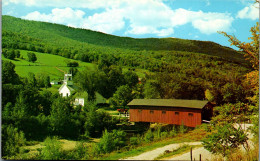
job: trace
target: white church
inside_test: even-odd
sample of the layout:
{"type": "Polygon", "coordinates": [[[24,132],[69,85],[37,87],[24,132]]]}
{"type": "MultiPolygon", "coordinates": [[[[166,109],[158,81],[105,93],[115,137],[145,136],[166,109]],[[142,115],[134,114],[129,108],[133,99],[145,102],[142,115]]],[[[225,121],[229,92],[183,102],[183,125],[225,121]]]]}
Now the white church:
{"type": "MultiPolygon", "coordinates": [[[[59,89],[59,94],[63,97],[68,97],[75,93],[75,88],[77,87],[73,85],[72,76],[72,74],[65,74],[64,77],[63,83],[61,87],[59,89]]],[[[79,105],[84,106],[84,98],[78,97],[76,97],[75,100],[74,105],[79,105]]]]}

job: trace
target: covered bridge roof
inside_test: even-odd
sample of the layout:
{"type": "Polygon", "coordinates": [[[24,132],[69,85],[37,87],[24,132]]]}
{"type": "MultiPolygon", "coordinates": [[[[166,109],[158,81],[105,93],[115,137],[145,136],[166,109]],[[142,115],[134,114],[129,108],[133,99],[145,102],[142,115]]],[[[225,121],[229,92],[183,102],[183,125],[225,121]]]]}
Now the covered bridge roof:
{"type": "Polygon", "coordinates": [[[128,106],[152,106],[169,107],[181,107],[188,108],[201,109],[209,102],[207,101],[196,100],[192,100],[174,99],[135,99],[128,103],[128,106]]]}

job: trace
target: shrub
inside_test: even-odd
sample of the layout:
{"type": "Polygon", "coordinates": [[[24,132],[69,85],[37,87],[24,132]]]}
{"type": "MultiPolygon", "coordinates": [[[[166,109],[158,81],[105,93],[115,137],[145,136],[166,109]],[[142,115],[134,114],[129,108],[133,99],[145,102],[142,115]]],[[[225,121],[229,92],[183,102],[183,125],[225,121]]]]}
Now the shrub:
{"type": "Polygon", "coordinates": [[[77,146],[72,151],[68,152],[68,155],[67,153],[65,159],[68,160],[66,159],[71,160],[69,159],[78,160],[83,160],[81,159],[85,160],[89,158],[88,150],[89,152],[89,150],[87,146],[86,145],[85,146],[83,142],[79,142],[75,145],[77,146]]]}
{"type": "Polygon", "coordinates": [[[29,61],[34,63],[37,59],[36,54],[32,52],[28,52],[27,54],[28,58],[28,62],[29,61]]]}
{"type": "Polygon", "coordinates": [[[173,137],[177,135],[177,131],[175,127],[176,126],[173,126],[171,131],[169,133],[170,136],[173,137]]]}
{"type": "Polygon", "coordinates": [[[153,141],[154,138],[153,133],[150,128],[145,134],[144,136],[144,140],[145,142],[149,142],[153,141]]]}
{"type": "Polygon", "coordinates": [[[54,138],[47,137],[44,142],[44,146],[46,146],[41,150],[40,154],[40,158],[46,160],[58,160],[62,159],[63,156],[61,147],[61,143],[59,142],[57,137],[52,137],[54,138]]]}
{"type": "Polygon", "coordinates": [[[98,154],[106,153],[110,153],[111,152],[117,148],[121,147],[125,145],[125,139],[126,133],[124,131],[118,130],[113,130],[113,132],[109,133],[106,129],[103,133],[102,138],[101,137],[99,144],[98,142],[96,147],[95,147],[98,154]]]}
{"type": "Polygon", "coordinates": [[[179,131],[182,135],[183,134],[188,131],[187,127],[182,123],[183,124],[179,126],[179,131]]]}
{"type": "Polygon", "coordinates": [[[25,145],[26,140],[22,131],[17,131],[19,130],[11,125],[6,126],[8,127],[3,126],[2,129],[2,156],[6,156],[8,157],[13,156],[19,153],[21,148],[21,146],[25,145]]]}
{"type": "Polygon", "coordinates": [[[139,144],[139,140],[138,137],[131,137],[130,140],[130,144],[133,145],[138,145],[139,144]]]}
{"type": "Polygon", "coordinates": [[[241,145],[245,145],[243,144],[247,143],[247,135],[240,127],[237,129],[231,124],[226,124],[222,126],[216,126],[216,131],[206,137],[203,141],[203,143],[202,143],[205,148],[206,149],[215,154],[222,154],[224,157],[231,153],[234,149],[236,149],[241,145]]]}

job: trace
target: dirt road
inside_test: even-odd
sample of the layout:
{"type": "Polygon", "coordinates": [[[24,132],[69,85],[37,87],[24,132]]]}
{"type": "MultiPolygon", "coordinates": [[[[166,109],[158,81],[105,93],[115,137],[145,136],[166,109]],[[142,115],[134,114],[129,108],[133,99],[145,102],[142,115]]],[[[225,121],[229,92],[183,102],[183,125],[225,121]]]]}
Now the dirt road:
{"type": "Polygon", "coordinates": [[[171,150],[171,151],[178,148],[183,145],[185,144],[188,145],[201,145],[201,142],[185,142],[183,143],[178,143],[172,144],[159,148],[155,149],[151,151],[146,152],[134,157],[131,157],[123,159],[121,160],[153,160],[157,157],[162,154],[167,150],[171,150]]]}
{"type": "MultiPolygon", "coordinates": [[[[200,145],[203,143],[201,142],[186,142],[182,143],[178,143],[172,144],[159,148],[143,153],[137,156],[126,158],[120,159],[123,160],[153,160],[157,157],[162,154],[167,150],[169,150],[171,151],[185,144],[190,145],[200,145]]],[[[195,157],[195,160],[199,160],[200,153],[201,155],[202,161],[210,160],[215,157],[220,157],[218,154],[218,156],[213,154],[207,150],[203,147],[201,147],[193,150],[193,160],[195,157]]],[[[172,156],[174,157],[169,157],[162,160],[190,160],[190,152],[188,152],[183,154],[172,156]]],[[[243,124],[242,128],[249,129],[247,128],[253,125],[251,124],[243,124]]],[[[248,133],[248,138],[250,139],[253,137],[252,134],[248,133]]],[[[250,140],[249,143],[250,145],[250,140]]]]}

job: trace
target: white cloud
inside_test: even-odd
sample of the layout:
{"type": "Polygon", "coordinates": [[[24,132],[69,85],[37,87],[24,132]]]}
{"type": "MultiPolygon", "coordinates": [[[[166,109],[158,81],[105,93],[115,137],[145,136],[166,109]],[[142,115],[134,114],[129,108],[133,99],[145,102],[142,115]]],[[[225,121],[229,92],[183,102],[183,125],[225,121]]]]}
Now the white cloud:
{"type": "Polygon", "coordinates": [[[94,30],[111,34],[112,33],[116,31],[120,30],[124,27],[125,23],[123,19],[123,15],[122,17],[121,14],[123,10],[117,9],[113,9],[115,10],[108,10],[105,12],[99,14],[95,14],[92,16],[87,17],[84,21],[82,25],[82,28],[85,28],[94,30]]]}
{"type": "Polygon", "coordinates": [[[244,8],[237,13],[237,18],[244,19],[249,19],[254,20],[259,19],[259,6],[256,4],[253,5],[253,4],[250,5],[244,8]]]}
{"type": "Polygon", "coordinates": [[[85,14],[86,13],[80,10],[74,10],[70,8],[60,9],[56,8],[52,10],[53,11],[49,14],[46,14],[38,12],[39,11],[32,12],[21,18],[32,20],[36,20],[40,21],[56,23],[63,24],[74,27],[79,27],[79,26],[82,20],[83,22],[83,17],[85,14]]]}
{"type": "MultiPolygon", "coordinates": [[[[231,31],[233,19],[229,13],[214,13],[198,11],[192,11],[180,8],[174,10],[169,7],[160,0],[118,0],[99,0],[95,1],[91,0],[80,0],[75,1],[73,0],[66,2],[66,5],[62,3],[62,0],[41,0],[39,3],[46,6],[63,6],[71,5],[72,7],[79,6],[82,8],[104,8],[103,12],[88,16],[81,10],[74,10],[69,7],[62,9],[56,8],[49,14],[40,13],[36,11],[28,14],[22,18],[63,24],[75,27],[91,29],[111,34],[124,28],[126,24],[126,20],[130,23],[124,34],[133,34],[137,35],[148,34],[153,34],[159,36],[169,36],[174,33],[174,28],[190,23],[196,29],[205,34],[213,34],[220,30],[223,31],[231,31]]],[[[16,3],[23,3],[27,5],[40,5],[34,0],[8,0],[9,2],[16,3]]]]}
{"type": "Polygon", "coordinates": [[[211,13],[213,12],[206,13],[199,11],[200,12],[195,12],[190,15],[190,16],[192,19],[192,26],[197,29],[202,33],[207,34],[207,35],[215,33],[218,31],[231,31],[232,29],[232,23],[234,19],[234,18],[229,15],[231,14],[225,13],[211,13]]]}

